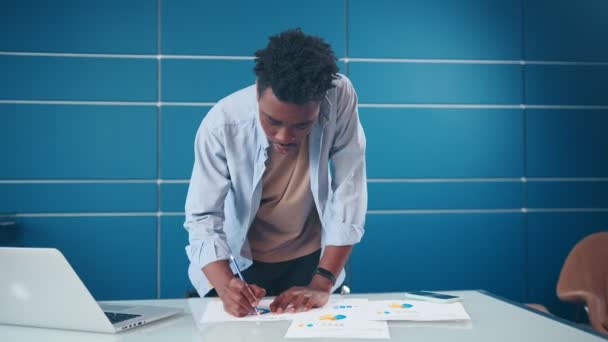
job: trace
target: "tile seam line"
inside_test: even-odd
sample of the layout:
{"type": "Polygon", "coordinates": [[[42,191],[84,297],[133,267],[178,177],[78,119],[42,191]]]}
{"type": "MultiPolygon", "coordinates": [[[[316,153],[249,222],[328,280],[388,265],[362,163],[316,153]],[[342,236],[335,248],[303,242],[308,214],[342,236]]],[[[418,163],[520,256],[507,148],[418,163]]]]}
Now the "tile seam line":
{"type": "MultiPolygon", "coordinates": [[[[469,104],[450,103],[448,104],[430,103],[359,103],[358,108],[426,108],[449,109],[544,109],[587,110],[608,110],[608,105],[569,105],[565,104],[561,105],[549,104],[469,104]]],[[[60,105],[123,106],[148,106],[152,107],[175,106],[213,106],[218,102],[159,101],[119,101],[105,100],[101,101],[97,100],[29,100],[1,99],[0,104],[14,104],[55,105],[60,105]]]]}
{"type": "MultiPolygon", "coordinates": [[[[399,63],[425,63],[434,64],[438,63],[453,64],[517,64],[524,65],[528,64],[535,65],[569,65],[608,66],[608,61],[578,61],[556,60],[532,60],[510,59],[503,60],[497,59],[449,59],[427,58],[386,58],[380,57],[376,58],[356,57],[342,57],[337,60],[344,62],[399,63]]],[[[169,59],[178,60],[182,59],[203,60],[254,60],[255,56],[231,55],[180,54],[130,54],[108,53],[83,53],[49,52],[0,51],[0,56],[18,56],[41,57],[93,58],[139,59],[169,59]]]]}
{"type": "MultiPolygon", "coordinates": [[[[553,182],[569,183],[608,182],[608,177],[526,177],[516,178],[506,177],[504,178],[367,178],[367,183],[492,183],[511,182],[515,183],[526,182],[536,182],[540,183],[553,182]]],[[[160,179],[141,180],[135,179],[114,179],[110,180],[104,179],[0,179],[0,184],[158,184],[188,184],[190,180],[186,178],[180,179],[160,179]]]]}
{"type": "MultiPolygon", "coordinates": [[[[608,212],[608,207],[601,207],[597,208],[516,208],[494,209],[393,209],[380,209],[368,210],[365,214],[460,214],[483,213],[491,214],[494,213],[583,213],[608,212]]],[[[153,211],[149,212],[68,212],[46,213],[1,213],[0,217],[14,217],[18,218],[35,217],[146,217],[169,216],[184,216],[185,212],[173,212],[169,211],[163,212],[158,212],[153,211]]]]}

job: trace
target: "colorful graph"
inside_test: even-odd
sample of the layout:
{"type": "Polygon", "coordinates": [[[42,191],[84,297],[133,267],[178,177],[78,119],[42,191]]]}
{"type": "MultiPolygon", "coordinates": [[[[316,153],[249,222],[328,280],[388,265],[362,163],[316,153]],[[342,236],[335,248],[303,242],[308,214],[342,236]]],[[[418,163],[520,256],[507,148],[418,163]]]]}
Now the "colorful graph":
{"type": "Polygon", "coordinates": [[[337,305],[333,306],[333,309],[348,309],[352,308],[352,305],[337,305]]]}
{"type": "Polygon", "coordinates": [[[335,315],[331,314],[327,314],[322,316],[318,319],[323,320],[341,320],[347,318],[347,316],[341,314],[335,315]]]}
{"type": "Polygon", "coordinates": [[[298,327],[306,327],[310,328],[314,327],[314,324],[312,323],[302,323],[298,324],[298,327]]]}

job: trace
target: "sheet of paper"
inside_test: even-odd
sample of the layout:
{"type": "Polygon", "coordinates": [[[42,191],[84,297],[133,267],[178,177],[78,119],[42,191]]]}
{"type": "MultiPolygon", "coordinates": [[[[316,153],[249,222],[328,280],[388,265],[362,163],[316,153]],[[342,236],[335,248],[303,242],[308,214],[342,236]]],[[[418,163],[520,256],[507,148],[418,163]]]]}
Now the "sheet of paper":
{"type": "Polygon", "coordinates": [[[445,304],[413,300],[397,299],[395,300],[370,301],[367,306],[367,318],[373,320],[382,320],[386,321],[391,320],[420,321],[448,321],[471,320],[461,302],[445,304]]]}
{"type": "MultiPolygon", "coordinates": [[[[223,322],[244,322],[251,321],[255,322],[262,321],[268,321],[291,320],[298,316],[322,310],[323,308],[314,309],[308,312],[298,313],[285,313],[279,314],[270,312],[269,305],[275,299],[271,298],[263,298],[257,308],[262,312],[261,316],[254,313],[251,315],[243,317],[236,317],[226,313],[220,300],[210,301],[207,305],[201,319],[200,323],[223,322]]],[[[351,308],[360,308],[366,306],[368,299],[344,299],[337,297],[339,298],[331,298],[324,308],[338,307],[351,308]]]]}
{"type": "Polygon", "coordinates": [[[390,337],[388,326],[386,321],[376,321],[368,320],[365,316],[366,307],[353,307],[341,305],[328,306],[316,311],[311,311],[293,320],[286,333],[285,338],[338,338],[361,339],[389,339],[390,337]]]}

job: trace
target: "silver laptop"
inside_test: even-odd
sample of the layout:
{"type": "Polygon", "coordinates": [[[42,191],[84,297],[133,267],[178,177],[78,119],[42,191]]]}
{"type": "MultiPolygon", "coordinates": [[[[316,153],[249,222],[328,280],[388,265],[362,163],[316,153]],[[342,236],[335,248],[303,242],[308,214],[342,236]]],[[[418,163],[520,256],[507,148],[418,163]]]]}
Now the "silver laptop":
{"type": "Polygon", "coordinates": [[[0,248],[0,324],[5,324],[111,333],[119,332],[180,313],[182,310],[175,308],[144,306],[110,305],[97,303],[63,255],[59,250],[51,248],[0,248]]]}

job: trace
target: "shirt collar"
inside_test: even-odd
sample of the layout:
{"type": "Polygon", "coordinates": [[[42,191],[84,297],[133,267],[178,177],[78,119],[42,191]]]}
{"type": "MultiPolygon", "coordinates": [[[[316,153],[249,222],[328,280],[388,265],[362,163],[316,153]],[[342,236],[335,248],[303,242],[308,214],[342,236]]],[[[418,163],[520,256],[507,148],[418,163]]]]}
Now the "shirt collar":
{"type": "Polygon", "coordinates": [[[333,104],[329,98],[326,93],[323,100],[321,102],[319,117],[320,117],[320,122],[323,126],[329,119],[330,112],[333,105],[333,104]]]}
{"type": "Polygon", "coordinates": [[[257,104],[252,111],[252,115],[254,116],[255,126],[255,132],[258,149],[257,150],[257,157],[258,161],[261,157],[265,161],[268,155],[267,150],[270,146],[269,142],[262,127],[260,120],[259,110],[257,104]]]}

